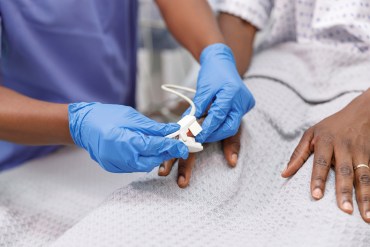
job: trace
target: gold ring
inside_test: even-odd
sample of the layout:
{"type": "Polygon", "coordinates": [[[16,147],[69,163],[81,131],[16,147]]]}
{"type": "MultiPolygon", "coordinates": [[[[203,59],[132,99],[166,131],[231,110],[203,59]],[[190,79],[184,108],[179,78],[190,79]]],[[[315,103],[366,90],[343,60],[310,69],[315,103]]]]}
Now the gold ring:
{"type": "Polygon", "coordinates": [[[370,169],[369,165],[364,164],[360,164],[356,166],[355,165],[354,170],[360,169],[358,168],[366,168],[370,169]]]}

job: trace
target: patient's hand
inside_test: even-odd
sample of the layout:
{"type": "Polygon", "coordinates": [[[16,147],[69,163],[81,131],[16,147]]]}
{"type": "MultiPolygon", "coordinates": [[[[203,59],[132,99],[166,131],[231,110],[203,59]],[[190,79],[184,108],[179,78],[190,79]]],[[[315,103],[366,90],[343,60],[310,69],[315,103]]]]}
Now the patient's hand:
{"type": "MultiPolygon", "coordinates": [[[[222,141],[222,145],[226,161],[230,167],[235,167],[237,163],[239,151],[240,151],[240,143],[241,127],[236,135],[228,138],[222,141]]],[[[196,160],[196,154],[190,154],[187,160],[180,159],[178,163],[178,168],[177,183],[180,188],[184,188],[188,186],[190,181],[191,174],[196,160]]],[[[159,176],[165,176],[169,175],[171,171],[173,166],[178,159],[173,159],[163,163],[160,167],[158,173],[159,176]]]]}
{"type": "Polygon", "coordinates": [[[282,176],[286,178],[291,176],[299,170],[312,153],[314,153],[314,158],[311,182],[311,193],[313,197],[318,200],[322,198],[324,194],[326,181],[330,167],[334,165],[336,176],[336,195],[339,208],[350,215],[353,211],[353,185],[355,188],[356,197],[360,212],[364,220],[370,224],[370,170],[368,166],[370,158],[370,89],[358,97],[342,110],[318,123],[306,131],[291,158],[287,168],[283,171],[282,176]]]}

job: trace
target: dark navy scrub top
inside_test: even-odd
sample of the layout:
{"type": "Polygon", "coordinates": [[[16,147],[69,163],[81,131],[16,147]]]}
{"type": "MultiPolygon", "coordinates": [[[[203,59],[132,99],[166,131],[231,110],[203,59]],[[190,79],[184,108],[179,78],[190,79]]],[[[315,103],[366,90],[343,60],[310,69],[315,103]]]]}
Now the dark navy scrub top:
{"type": "MultiPolygon", "coordinates": [[[[138,4],[136,0],[0,0],[1,37],[0,80],[1,85],[33,98],[51,102],[62,103],[99,101],[105,103],[113,103],[133,106],[135,102],[136,57],[137,41],[137,12],[138,4]]],[[[34,147],[18,145],[6,142],[0,141],[0,170],[13,167],[30,159],[44,155],[56,149],[58,147],[34,147]]]]}

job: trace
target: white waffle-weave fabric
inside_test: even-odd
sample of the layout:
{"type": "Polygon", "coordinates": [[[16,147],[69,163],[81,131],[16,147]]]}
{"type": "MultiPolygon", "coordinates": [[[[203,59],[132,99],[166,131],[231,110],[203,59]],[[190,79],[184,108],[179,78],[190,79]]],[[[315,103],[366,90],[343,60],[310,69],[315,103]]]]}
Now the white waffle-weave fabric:
{"type": "Polygon", "coordinates": [[[370,0],[348,0],[344,1],[338,0],[216,0],[216,10],[237,16],[251,23],[259,29],[269,28],[269,35],[263,43],[263,47],[270,47],[274,45],[291,41],[302,43],[317,43],[326,44],[335,47],[345,48],[354,51],[363,52],[369,50],[370,46],[370,0]]]}
{"type": "Polygon", "coordinates": [[[232,14],[250,22],[260,29],[265,29],[266,33],[258,49],[260,53],[255,59],[249,71],[248,76],[265,76],[283,81],[305,98],[313,102],[320,102],[325,98],[334,97],[342,92],[357,91],[369,85],[370,71],[370,0],[348,0],[344,1],[336,0],[218,0],[217,10],[232,14]]]}
{"type": "Polygon", "coordinates": [[[33,161],[13,169],[0,173],[0,247],[24,246],[28,247],[47,246],[53,242],[67,230],[71,228],[100,204],[113,191],[135,180],[140,175],[134,174],[114,174],[105,172],[96,163],[92,161],[87,152],[73,148],[66,148],[56,153],[38,160],[33,161]]]}
{"type": "Polygon", "coordinates": [[[238,165],[234,170],[227,167],[219,144],[213,144],[198,156],[190,186],[184,190],[177,187],[175,180],[175,173],[166,178],[158,178],[155,173],[147,179],[133,183],[127,187],[115,191],[108,200],[60,237],[53,246],[203,246],[315,246],[334,247],[347,246],[360,247],[370,246],[370,227],[362,219],[356,207],[354,215],[348,215],[337,209],[334,186],[335,180],[333,172],[330,173],[324,199],[315,202],[310,195],[309,184],[312,167],[312,159],[290,180],[281,179],[280,174],[288,160],[304,129],[345,106],[360,93],[346,93],[326,103],[310,104],[281,82],[262,78],[253,78],[246,80],[258,102],[256,108],[244,118],[244,127],[240,157],[238,165]]]}

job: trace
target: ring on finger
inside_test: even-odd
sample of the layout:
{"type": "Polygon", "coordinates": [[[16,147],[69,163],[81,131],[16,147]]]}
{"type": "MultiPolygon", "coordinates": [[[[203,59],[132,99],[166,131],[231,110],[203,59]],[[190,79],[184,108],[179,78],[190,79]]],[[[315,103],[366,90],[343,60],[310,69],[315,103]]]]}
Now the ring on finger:
{"type": "Polygon", "coordinates": [[[359,164],[355,166],[354,165],[354,169],[355,171],[360,168],[365,168],[370,169],[369,165],[363,164],[359,164]]]}

